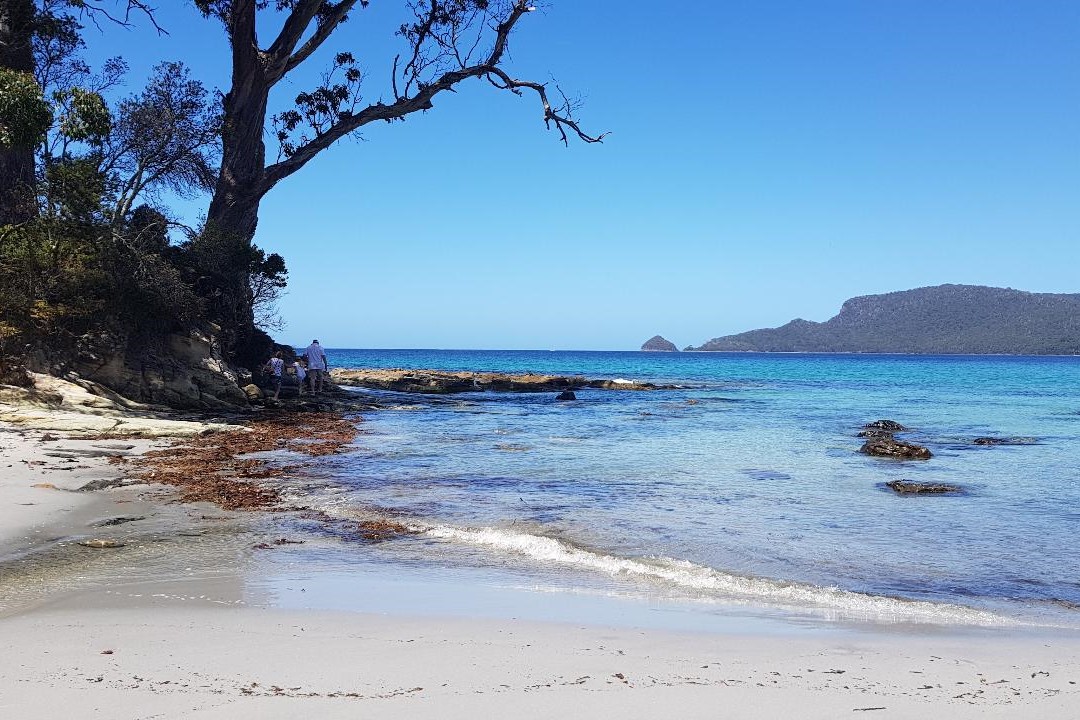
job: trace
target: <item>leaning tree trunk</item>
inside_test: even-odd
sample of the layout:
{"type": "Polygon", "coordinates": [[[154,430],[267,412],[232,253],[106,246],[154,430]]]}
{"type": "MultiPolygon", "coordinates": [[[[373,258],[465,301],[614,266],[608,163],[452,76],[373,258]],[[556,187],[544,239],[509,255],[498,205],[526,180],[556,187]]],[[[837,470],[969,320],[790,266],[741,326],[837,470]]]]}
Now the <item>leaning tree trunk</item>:
{"type": "Polygon", "coordinates": [[[250,285],[251,248],[257,224],[259,204],[265,193],[265,145],[263,140],[269,91],[258,54],[234,46],[233,84],[224,101],[224,119],[222,133],[222,165],[208,213],[206,240],[217,245],[214,273],[218,287],[217,309],[224,336],[226,354],[237,360],[245,359],[247,349],[256,335],[250,285]]]}
{"type": "MultiPolygon", "coordinates": [[[[30,147],[0,147],[0,225],[17,224],[33,218],[36,214],[33,192],[35,170],[34,163],[34,150],[30,147]]],[[[0,68],[31,74],[34,69],[32,46],[34,7],[33,0],[0,0],[0,68]]]]}

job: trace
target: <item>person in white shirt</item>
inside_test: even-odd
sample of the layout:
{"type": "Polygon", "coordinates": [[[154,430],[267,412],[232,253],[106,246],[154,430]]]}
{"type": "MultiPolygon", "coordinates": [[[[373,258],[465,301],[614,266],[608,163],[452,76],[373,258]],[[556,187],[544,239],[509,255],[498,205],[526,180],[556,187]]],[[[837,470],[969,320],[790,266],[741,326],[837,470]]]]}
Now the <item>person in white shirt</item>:
{"type": "Polygon", "coordinates": [[[298,394],[302,396],[304,393],[304,388],[306,384],[306,378],[307,374],[301,360],[296,360],[293,365],[298,384],[298,394]]]}
{"type": "Polygon", "coordinates": [[[321,391],[324,373],[328,370],[328,365],[324,350],[317,339],[314,339],[305,351],[308,367],[308,375],[310,379],[312,392],[316,394],[321,391]]]}
{"type": "Polygon", "coordinates": [[[279,398],[284,372],[284,360],[282,356],[282,352],[278,350],[268,362],[266,367],[270,372],[273,377],[275,384],[275,394],[273,398],[275,401],[279,398]]]}

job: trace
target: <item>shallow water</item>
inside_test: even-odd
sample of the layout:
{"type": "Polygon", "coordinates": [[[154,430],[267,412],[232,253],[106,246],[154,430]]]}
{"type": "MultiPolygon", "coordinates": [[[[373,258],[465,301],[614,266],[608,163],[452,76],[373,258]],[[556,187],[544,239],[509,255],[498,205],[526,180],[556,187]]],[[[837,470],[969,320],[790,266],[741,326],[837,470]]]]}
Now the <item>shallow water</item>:
{"type": "MultiPolygon", "coordinates": [[[[429,398],[371,391],[390,409],[367,414],[356,452],[314,461],[312,475],[288,488],[294,497],[343,517],[390,515],[422,532],[405,540],[353,547],[366,561],[433,569],[498,583],[689,599],[699,603],[763,604],[873,620],[989,624],[1025,621],[1080,625],[1080,566],[1074,546],[1080,515],[1080,358],[966,357],[477,351],[335,351],[328,353],[333,367],[388,367],[545,372],[679,384],[681,389],[640,392],[581,390],[575,402],[557,403],[552,394],[473,393],[429,398]],[[913,429],[900,437],[928,446],[935,454],[930,461],[897,462],[861,456],[856,434],[864,422],[892,418],[913,429]],[[893,478],[957,484],[965,490],[956,496],[899,497],[882,485],[893,478]],[[971,442],[980,435],[1019,438],[1021,445],[978,446],[971,442]]],[[[325,563],[348,567],[348,552],[326,555],[325,563]]]]}

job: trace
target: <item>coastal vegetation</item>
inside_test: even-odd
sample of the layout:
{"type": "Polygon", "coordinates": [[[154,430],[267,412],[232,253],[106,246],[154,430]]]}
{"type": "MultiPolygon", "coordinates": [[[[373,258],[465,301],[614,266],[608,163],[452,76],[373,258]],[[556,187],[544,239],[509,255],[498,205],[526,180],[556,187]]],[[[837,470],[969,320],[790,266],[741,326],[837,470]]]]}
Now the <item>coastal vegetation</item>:
{"type": "Polygon", "coordinates": [[[835,317],[820,323],[797,319],[777,328],[757,330],[715,338],[692,350],[717,351],[901,353],[922,354],[1025,354],[1029,355],[1080,354],[1080,294],[1031,293],[1013,289],[948,284],[891,293],[858,297],[847,300],[835,317]]]}
{"type": "MultiPolygon", "coordinates": [[[[82,58],[91,23],[138,24],[151,43],[153,32],[163,33],[152,7],[139,0],[9,0],[0,9],[0,383],[26,383],[25,368],[57,374],[76,372],[148,401],[176,403],[176,392],[163,394],[154,389],[184,373],[176,365],[214,366],[234,387],[244,368],[258,368],[274,346],[266,330],[275,328],[274,302],[287,282],[285,259],[254,244],[260,204],[271,189],[337,142],[375,121],[393,123],[432,109],[434,100],[470,78],[515,95],[529,94],[538,99],[544,123],[565,143],[574,137],[591,144],[604,138],[583,131],[575,118],[576,103],[540,82],[516,78],[505,67],[511,34],[535,6],[520,0],[401,1],[403,21],[396,33],[404,44],[382,89],[359,68],[353,49],[330,53],[326,43],[368,0],[193,0],[191,11],[220,26],[230,51],[231,86],[217,98],[180,62],[162,61],[141,93],[117,98],[117,88],[128,68],[120,57],[92,69],[82,58]],[[169,202],[178,197],[209,197],[204,222],[192,228],[175,217],[169,202]],[[295,92],[304,81],[292,75],[301,65],[322,63],[326,70],[314,86],[295,92]],[[259,44],[256,29],[276,28],[269,44],[259,44]],[[176,353],[177,346],[192,347],[191,337],[203,354],[176,353]]],[[[213,389],[202,381],[187,405],[243,401],[243,393],[213,389]]]]}

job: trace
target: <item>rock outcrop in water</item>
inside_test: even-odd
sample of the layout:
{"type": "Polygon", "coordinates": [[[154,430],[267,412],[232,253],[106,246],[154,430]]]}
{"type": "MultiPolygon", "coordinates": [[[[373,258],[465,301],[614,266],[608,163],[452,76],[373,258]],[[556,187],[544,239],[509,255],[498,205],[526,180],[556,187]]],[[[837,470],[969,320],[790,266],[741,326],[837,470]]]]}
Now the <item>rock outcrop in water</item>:
{"type": "Polygon", "coordinates": [[[915,444],[897,440],[891,437],[870,438],[860,449],[859,452],[873,456],[900,459],[929,459],[933,456],[929,449],[915,444]]]}
{"type": "Polygon", "coordinates": [[[885,486],[899,494],[953,494],[962,492],[962,488],[958,486],[954,485],[935,483],[918,482],[903,480],[885,482],[885,486]]]}
{"type": "Polygon", "coordinates": [[[1031,445],[1036,444],[1036,439],[1028,437],[977,437],[972,442],[976,445],[986,446],[1009,445],[1031,445]]]}
{"type": "Polygon", "coordinates": [[[414,393],[435,394],[487,391],[512,392],[542,392],[572,390],[583,388],[593,388],[640,391],[662,389],[674,389],[674,386],[640,382],[628,380],[593,380],[580,376],[556,376],[537,374],[515,374],[484,372],[453,372],[426,370],[385,369],[333,369],[330,374],[333,381],[341,385],[414,393]]]}
{"type": "Polygon", "coordinates": [[[656,352],[677,352],[678,349],[676,345],[661,336],[656,335],[645,342],[641,347],[641,351],[656,352]]]}
{"type": "Polygon", "coordinates": [[[941,285],[891,293],[858,297],[847,300],[835,317],[821,323],[797,319],[779,328],[763,329],[715,338],[692,350],[715,351],[895,353],[930,354],[1080,354],[1080,294],[1031,293],[1012,289],[965,285],[941,285]]]}
{"type": "Polygon", "coordinates": [[[863,427],[867,430],[873,430],[886,431],[892,433],[906,431],[908,428],[895,421],[887,419],[882,419],[867,423],[863,427]]]}

